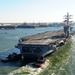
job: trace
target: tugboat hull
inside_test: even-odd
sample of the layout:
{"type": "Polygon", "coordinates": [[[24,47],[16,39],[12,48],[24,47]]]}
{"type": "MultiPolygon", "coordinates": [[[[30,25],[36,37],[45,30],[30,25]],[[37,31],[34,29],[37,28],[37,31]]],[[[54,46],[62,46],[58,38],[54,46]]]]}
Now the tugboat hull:
{"type": "Polygon", "coordinates": [[[7,57],[0,60],[3,62],[15,61],[16,60],[21,59],[21,54],[18,54],[16,55],[10,59],[10,58],[7,57]]]}

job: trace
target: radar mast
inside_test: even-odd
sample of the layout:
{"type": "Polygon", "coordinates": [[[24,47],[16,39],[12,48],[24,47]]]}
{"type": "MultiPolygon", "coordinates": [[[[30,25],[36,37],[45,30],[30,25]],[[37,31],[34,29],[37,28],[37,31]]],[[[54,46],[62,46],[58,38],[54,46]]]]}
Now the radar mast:
{"type": "Polygon", "coordinates": [[[72,22],[68,20],[73,19],[71,17],[73,16],[68,14],[70,13],[67,12],[67,15],[64,15],[64,20],[65,18],[64,23],[64,29],[65,37],[68,37],[70,34],[70,25],[71,23],[69,22],[72,22]]]}

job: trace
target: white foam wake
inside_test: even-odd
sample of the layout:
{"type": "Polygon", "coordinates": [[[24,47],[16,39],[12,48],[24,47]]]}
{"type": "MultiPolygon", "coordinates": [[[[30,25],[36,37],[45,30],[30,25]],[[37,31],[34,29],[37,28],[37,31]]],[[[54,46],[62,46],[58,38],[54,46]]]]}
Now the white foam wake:
{"type": "Polygon", "coordinates": [[[49,60],[45,60],[47,61],[41,66],[43,67],[37,68],[33,66],[32,67],[32,63],[29,64],[20,68],[19,69],[12,72],[7,75],[24,75],[22,74],[27,75],[36,75],[40,73],[41,72],[46,69],[49,64],[49,60]]]}

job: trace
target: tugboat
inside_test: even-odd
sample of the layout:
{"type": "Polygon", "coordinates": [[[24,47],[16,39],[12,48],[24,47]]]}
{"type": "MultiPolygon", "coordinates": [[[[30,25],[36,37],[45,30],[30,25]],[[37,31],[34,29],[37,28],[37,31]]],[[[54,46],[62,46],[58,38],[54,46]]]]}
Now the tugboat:
{"type": "Polygon", "coordinates": [[[21,58],[21,54],[18,54],[13,52],[13,53],[8,55],[8,57],[1,59],[2,62],[6,62],[13,61],[17,60],[21,58]]]}
{"type": "Polygon", "coordinates": [[[45,58],[41,56],[36,62],[35,65],[37,67],[41,67],[44,62],[45,62],[45,58]]]}

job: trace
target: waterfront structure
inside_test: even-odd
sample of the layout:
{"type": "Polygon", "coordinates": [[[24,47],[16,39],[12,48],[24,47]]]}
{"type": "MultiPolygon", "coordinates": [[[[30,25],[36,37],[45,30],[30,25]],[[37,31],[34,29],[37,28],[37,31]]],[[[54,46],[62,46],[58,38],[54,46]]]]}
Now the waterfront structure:
{"type": "Polygon", "coordinates": [[[0,29],[15,29],[17,27],[13,26],[0,26],[0,29]]]}

